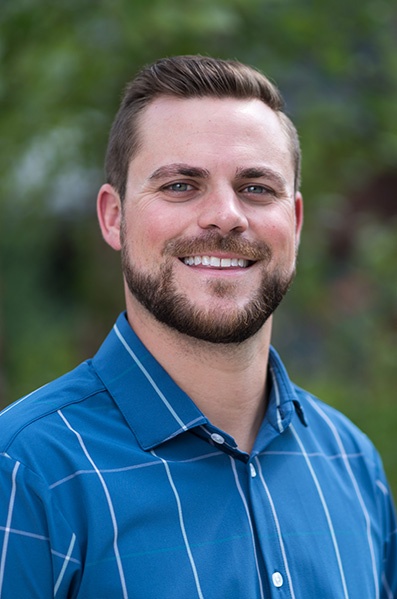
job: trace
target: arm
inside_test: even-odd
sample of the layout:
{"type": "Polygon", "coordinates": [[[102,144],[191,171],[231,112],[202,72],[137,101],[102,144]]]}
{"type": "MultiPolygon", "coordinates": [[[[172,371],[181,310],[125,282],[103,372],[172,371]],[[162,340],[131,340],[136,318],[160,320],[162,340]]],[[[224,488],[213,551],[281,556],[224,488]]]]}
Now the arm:
{"type": "Polygon", "coordinates": [[[46,599],[52,597],[64,598],[75,596],[78,584],[81,559],[75,534],[69,527],[62,514],[55,504],[48,488],[40,478],[22,464],[4,455],[0,455],[0,598],[24,597],[46,599]]]}
{"type": "Polygon", "coordinates": [[[395,507],[393,502],[393,498],[384,472],[382,464],[379,465],[379,474],[377,482],[380,509],[382,514],[383,529],[384,547],[383,569],[381,581],[381,599],[393,599],[397,597],[397,527],[395,507]]]}

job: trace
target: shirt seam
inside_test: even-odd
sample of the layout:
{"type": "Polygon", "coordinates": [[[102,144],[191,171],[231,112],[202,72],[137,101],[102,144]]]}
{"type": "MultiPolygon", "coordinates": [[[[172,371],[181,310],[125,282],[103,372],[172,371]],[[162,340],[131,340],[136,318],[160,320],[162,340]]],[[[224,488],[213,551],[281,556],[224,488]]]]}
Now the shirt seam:
{"type": "Polygon", "coordinates": [[[94,396],[107,391],[105,387],[103,387],[92,392],[80,398],[70,399],[61,405],[55,406],[41,414],[31,419],[27,422],[22,423],[21,425],[10,438],[5,445],[1,447],[0,452],[3,453],[7,453],[19,435],[25,430],[39,421],[57,412],[58,410],[67,408],[69,406],[76,404],[81,403],[94,396]]]}
{"type": "MultiPolygon", "coordinates": [[[[59,514],[61,514],[63,519],[68,526],[70,531],[75,535],[76,539],[79,549],[79,556],[83,555],[80,544],[78,535],[74,529],[71,526],[68,519],[65,514],[58,502],[56,495],[53,491],[51,487],[45,479],[37,472],[28,465],[22,460],[8,453],[2,452],[0,455],[4,456],[11,460],[15,464],[20,464],[24,470],[32,475],[39,480],[43,487],[50,496],[51,494],[51,499],[54,503],[59,514]]],[[[44,497],[40,494],[40,500],[43,502],[44,506],[47,502],[44,497]]],[[[50,537],[48,537],[51,551],[53,550],[50,537]]],[[[48,514],[46,509],[46,518],[48,514]]],[[[82,564],[81,560],[78,561],[82,564]]]]}

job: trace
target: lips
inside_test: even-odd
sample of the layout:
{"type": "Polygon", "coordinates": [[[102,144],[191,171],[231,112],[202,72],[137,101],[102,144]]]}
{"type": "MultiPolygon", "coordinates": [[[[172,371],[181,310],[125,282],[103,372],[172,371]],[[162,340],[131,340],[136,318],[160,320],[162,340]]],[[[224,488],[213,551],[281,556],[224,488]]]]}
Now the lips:
{"type": "Polygon", "coordinates": [[[170,240],[166,243],[163,251],[163,255],[170,256],[177,258],[185,265],[191,267],[201,267],[219,269],[245,269],[250,267],[259,261],[266,264],[270,261],[272,254],[270,247],[263,241],[252,241],[245,239],[239,235],[233,234],[224,237],[215,231],[207,231],[204,235],[198,238],[175,238],[170,240]]]}

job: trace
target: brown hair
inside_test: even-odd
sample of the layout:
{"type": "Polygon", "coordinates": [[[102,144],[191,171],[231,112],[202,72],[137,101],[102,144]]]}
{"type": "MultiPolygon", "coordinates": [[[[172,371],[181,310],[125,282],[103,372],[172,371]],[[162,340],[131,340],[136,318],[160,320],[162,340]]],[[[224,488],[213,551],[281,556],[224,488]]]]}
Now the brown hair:
{"type": "Polygon", "coordinates": [[[257,70],[239,62],[195,55],[196,56],[179,56],[161,59],[150,65],[143,68],[131,82],[127,84],[121,104],[112,126],[110,133],[105,165],[108,182],[118,191],[120,198],[124,199],[129,164],[133,156],[139,150],[139,117],[146,106],[159,96],[172,96],[184,99],[202,97],[249,99],[259,99],[278,114],[281,124],[289,138],[295,171],[295,188],[298,189],[300,182],[300,172],[301,152],[296,128],[283,111],[284,101],[278,89],[270,80],[257,70]]]}

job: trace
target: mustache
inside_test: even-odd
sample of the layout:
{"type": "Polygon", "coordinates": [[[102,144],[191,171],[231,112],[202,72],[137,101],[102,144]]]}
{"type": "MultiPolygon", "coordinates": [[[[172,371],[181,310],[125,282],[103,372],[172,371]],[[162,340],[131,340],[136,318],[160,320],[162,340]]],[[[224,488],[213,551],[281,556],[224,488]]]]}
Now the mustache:
{"type": "Polygon", "coordinates": [[[204,235],[199,237],[189,238],[175,238],[168,241],[165,245],[162,254],[180,257],[185,257],[193,255],[207,255],[214,251],[231,253],[251,261],[257,261],[261,260],[270,261],[273,252],[267,243],[260,241],[249,241],[235,234],[231,234],[224,236],[215,231],[209,231],[204,235]]]}

